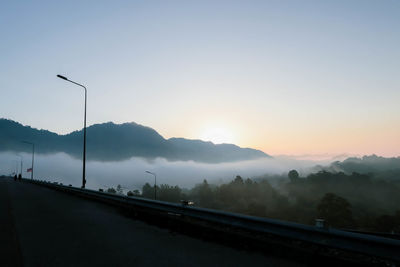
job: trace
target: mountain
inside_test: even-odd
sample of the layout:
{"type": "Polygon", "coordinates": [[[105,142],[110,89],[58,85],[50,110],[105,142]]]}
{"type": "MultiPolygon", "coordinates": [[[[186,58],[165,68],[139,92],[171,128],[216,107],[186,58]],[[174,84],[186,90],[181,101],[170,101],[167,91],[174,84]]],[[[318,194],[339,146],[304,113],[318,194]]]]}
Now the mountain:
{"type": "Polygon", "coordinates": [[[350,174],[354,172],[364,174],[370,174],[376,178],[383,178],[389,180],[400,180],[400,157],[395,157],[387,158],[375,155],[368,155],[370,156],[356,157],[350,157],[342,161],[336,161],[332,163],[326,167],[318,165],[314,169],[314,171],[345,172],[343,173],[350,174]]]}
{"type": "MultiPolygon", "coordinates": [[[[87,156],[88,160],[110,161],[117,161],[131,158],[132,157],[152,158],[161,157],[173,161],[179,160],[184,161],[192,160],[197,162],[214,163],[228,162],[261,158],[270,156],[261,151],[248,148],[241,148],[232,144],[215,144],[198,140],[192,140],[181,138],[175,138],[165,139],[153,129],[148,127],[133,123],[116,124],[110,122],[106,123],[93,125],[87,128],[87,156]]],[[[14,121],[6,119],[0,119],[0,151],[19,151],[30,152],[31,146],[20,142],[24,140],[35,143],[35,149],[37,153],[47,154],[51,153],[62,152],[66,153],[76,158],[80,158],[82,154],[82,146],[83,130],[75,131],[65,135],[61,135],[45,130],[40,130],[26,126],[14,121]]]]}
{"type": "Polygon", "coordinates": [[[367,156],[364,156],[360,158],[356,157],[350,157],[342,161],[336,161],[332,163],[329,167],[331,171],[350,173],[354,172],[363,173],[369,173],[385,171],[396,170],[400,170],[400,157],[387,158],[375,155],[371,155],[367,156]]]}

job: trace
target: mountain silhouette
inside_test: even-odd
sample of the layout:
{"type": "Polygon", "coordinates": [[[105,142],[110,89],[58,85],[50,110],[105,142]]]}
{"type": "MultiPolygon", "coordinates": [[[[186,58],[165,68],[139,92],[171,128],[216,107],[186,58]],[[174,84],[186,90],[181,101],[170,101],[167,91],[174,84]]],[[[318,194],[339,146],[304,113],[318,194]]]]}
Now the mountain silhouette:
{"type": "Polygon", "coordinates": [[[387,158],[379,156],[372,154],[374,155],[367,155],[360,158],[356,157],[350,157],[340,162],[340,161],[333,162],[330,166],[331,170],[342,171],[346,173],[358,172],[359,173],[372,173],[386,171],[391,171],[395,170],[400,171],[400,157],[395,157],[387,158]]]}
{"type": "MultiPolygon", "coordinates": [[[[216,144],[199,140],[192,140],[181,138],[175,138],[165,139],[158,133],[154,129],[134,123],[115,124],[111,122],[92,125],[87,128],[87,159],[101,161],[118,161],[128,159],[132,157],[140,157],[150,159],[161,157],[171,161],[194,161],[208,163],[214,163],[229,162],[267,157],[271,157],[261,151],[248,148],[241,148],[232,144],[216,144]]],[[[40,130],[26,126],[14,121],[6,119],[0,119],[0,151],[30,152],[31,147],[21,142],[24,140],[35,143],[36,153],[47,154],[61,152],[67,153],[73,157],[80,158],[82,155],[82,148],[83,130],[75,131],[65,135],[61,135],[45,130],[40,130]]]]}

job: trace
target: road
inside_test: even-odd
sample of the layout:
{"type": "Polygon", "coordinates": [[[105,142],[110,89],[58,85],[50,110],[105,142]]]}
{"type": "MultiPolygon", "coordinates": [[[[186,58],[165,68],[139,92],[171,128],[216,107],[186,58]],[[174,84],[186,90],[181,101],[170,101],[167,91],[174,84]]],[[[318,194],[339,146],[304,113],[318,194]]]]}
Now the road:
{"type": "Polygon", "coordinates": [[[126,217],[110,206],[81,198],[36,185],[22,182],[16,182],[7,178],[0,179],[0,266],[7,266],[299,266],[300,264],[284,259],[255,252],[251,252],[193,238],[151,225],[126,217]]]}

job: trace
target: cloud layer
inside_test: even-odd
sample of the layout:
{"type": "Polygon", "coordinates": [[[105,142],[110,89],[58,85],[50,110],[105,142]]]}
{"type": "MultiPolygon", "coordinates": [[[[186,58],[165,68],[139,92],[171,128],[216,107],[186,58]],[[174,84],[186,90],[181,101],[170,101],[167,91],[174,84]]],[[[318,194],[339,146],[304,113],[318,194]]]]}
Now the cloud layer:
{"type": "MultiPolygon", "coordinates": [[[[132,158],[128,160],[116,162],[108,162],[88,161],[86,166],[87,172],[87,187],[94,189],[116,186],[120,184],[127,189],[140,189],[147,182],[154,184],[154,177],[144,172],[148,170],[157,174],[157,183],[175,185],[182,187],[190,188],[205,179],[213,183],[217,183],[230,180],[237,175],[245,177],[253,177],[268,174],[281,174],[286,173],[291,169],[296,169],[303,173],[307,173],[311,167],[315,165],[316,161],[302,161],[279,157],[274,159],[268,158],[230,163],[209,164],[205,163],[198,163],[191,161],[179,161],[171,162],[161,158],[149,161],[141,158],[132,158]]],[[[37,155],[35,158],[35,179],[41,179],[60,182],[64,184],[71,184],[74,186],[80,186],[82,178],[82,162],[63,153],[58,153],[49,155],[37,155]]],[[[14,153],[0,153],[0,174],[9,174],[15,171],[16,167],[20,168],[20,158],[14,153]]],[[[30,177],[30,173],[26,173],[26,169],[30,167],[31,161],[31,155],[26,153],[21,153],[24,167],[24,177],[30,177]]]]}

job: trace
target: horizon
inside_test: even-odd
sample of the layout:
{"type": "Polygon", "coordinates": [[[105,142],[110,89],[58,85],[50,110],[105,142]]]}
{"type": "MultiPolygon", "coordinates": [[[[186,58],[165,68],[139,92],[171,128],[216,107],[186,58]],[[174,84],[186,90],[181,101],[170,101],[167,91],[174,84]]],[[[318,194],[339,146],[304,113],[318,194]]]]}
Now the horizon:
{"type": "MultiPolygon", "coordinates": [[[[267,151],[264,151],[257,148],[252,147],[248,147],[238,146],[241,148],[247,148],[259,150],[270,156],[274,158],[286,158],[301,161],[312,161],[316,163],[321,162],[326,163],[330,161],[332,162],[337,160],[341,161],[350,158],[360,158],[368,156],[375,156],[387,158],[396,158],[400,157],[400,155],[396,155],[387,157],[375,153],[369,154],[359,154],[339,153],[335,154],[331,153],[313,154],[272,154],[267,151]]],[[[135,124],[144,127],[149,128],[155,131],[159,134],[166,140],[173,138],[182,138],[188,140],[197,140],[205,142],[210,142],[216,145],[222,144],[239,145],[232,143],[216,143],[212,141],[199,139],[190,139],[186,137],[181,136],[177,137],[172,137],[166,138],[155,129],[151,126],[145,125],[140,124],[133,121],[120,123],[116,123],[111,121],[101,123],[97,123],[87,126],[88,128],[95,125],[101,125],[111,123],[115,125],[130,124],[135,124]]],[[[31,127],[32,129],[49,131],[58,135],[67,135],[78,131],[82,131],[83,129],[74,130],[70,132],[63,134],[51,131],[47,129],[42,128],[38,128],[32,125],[28,125],[8,118],[0,118],[0,120],[9,120],[22,125],[24,127],[31,127]]]]}
{"type": "Polygon", "coordinates": [[[142,125],[150,125],[165,138],[182,137],[255,148],[272,155],[335,154],[369,155],[374,154],[391,157],[400,155],[400,121],[398,105],[400,77],[395,71],[400,68],[400,2],[325,2],[311,1],[286,3],[271,1],[252,1],[246,4],[239,1],[203,1],[199,3],[162,2],[148,3],[117,1],[92,4],[79,2],[79,9],[75,9],[78,1],[69,1],[60,6],[49,1],[44,5],[6,1],[0,13],[2,36],[7,36],[0,45],[1,50],[7,51],[0,69],[3,74],[1,84],[0,114],[15,121],[63,134],[82,128],[83,99],[82,90],[55,77],[59,73],[88,87],[88,125],[109,121],[117,123],[132,121],[142,125]]]}

